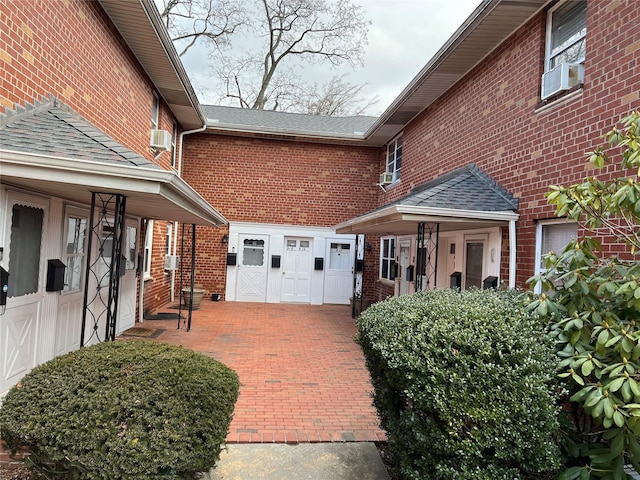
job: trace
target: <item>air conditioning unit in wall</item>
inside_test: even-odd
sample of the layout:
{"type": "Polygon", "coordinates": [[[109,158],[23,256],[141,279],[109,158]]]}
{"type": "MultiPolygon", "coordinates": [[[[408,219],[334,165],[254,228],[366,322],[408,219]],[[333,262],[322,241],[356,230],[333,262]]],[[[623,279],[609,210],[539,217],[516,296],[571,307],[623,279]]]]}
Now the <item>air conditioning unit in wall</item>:
{"type": "Polygon", "coordinates": [[[152,129],[151,131],[150,146],[155,149],[161,151],[171,150],[171,135],[168,131],[164,130],[160,130],[152,129]]]}
{"type": "Polygon", "coordinates": [[[584,66],[581,64],[572,64],[564,63],[558,65],[542,75],[542,84],[541,99],[543,100],[559,92],[567,90],[584,82],[584,66]]]}
{"type": "Polygon", "coordinates": [[[164,269],[169,271],[173,271],[177,270],[179,265],[180,257],[175,255],[165,255],[165,260],[164,269]]]}
{"type": "Polygon", "coordinates": [[[394,176],[393,172],[383,172],[380,176],[379,184],[382,185],[388,185],[394,182],[394,176]]]}

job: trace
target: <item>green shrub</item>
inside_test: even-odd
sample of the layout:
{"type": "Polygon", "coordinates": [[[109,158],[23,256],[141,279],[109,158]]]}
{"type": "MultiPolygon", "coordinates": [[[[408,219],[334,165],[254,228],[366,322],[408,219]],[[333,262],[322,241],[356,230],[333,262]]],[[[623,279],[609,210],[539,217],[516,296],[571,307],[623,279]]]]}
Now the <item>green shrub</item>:
{"type": "Polygon", "coordinates": [[[51,478],[114,479],[167,479],[194,478],[197,472],[207,471],[215,465],[227,434],[239,388],[238,378],[235,372],[213,359],[183,348],[160,343],[130,340],[105,343],[85,348],[54,359],[36,368],[8,393],[0,410],[0,434],[12,450],[26,445],[32,453],[28,462],[51,478]]]}
{"type": "Polygon", "coordinates": [[[546,271],[530,280],[533,284],[540,283],[545,292],[529,306],[551,325],[551,335],[555,342],[555,352],[559,360],[559,373],[567,392],[567,428],[563,428],[561,438],[567,458],[562,480],[616,479],[633,478],[624,471],[627,464],[640,474],[640,316],[640,112],[633,112],[622,120],[622,129],[615,128],[606,134],[607,146],[601,146],[588,155],[596,173],[581,183],[567,187],[552,186],[547,196],[549,202],[557,207],[557,215],[570,217],[582,226],[582,237],[571,242],[563,252],[546,254],[546,271]],[[629,247],[620,257],[604,257],[600,241],[604,234],[629,247]],[[620,177],[604,181],[596,176],[602,168],[610,168],[614,158],[620,158],[620,177]]]}
{"type": "Polygon", "coordinates": [[[372,306],[361,315],[358,321],[359,337],[374,386],[374,402],[388,437],[389,449],[399,474],[404,478],[426,479],[509,480],[524,478],[535,473],[539,479],[559,468],[559,452],[553,436],[558,429],[554,379],[555,365],[552,360],[551,347],[538,323],[526,312],[516,291],[470,291],[434,290],[413,295],[396,297],[372,306]]]}

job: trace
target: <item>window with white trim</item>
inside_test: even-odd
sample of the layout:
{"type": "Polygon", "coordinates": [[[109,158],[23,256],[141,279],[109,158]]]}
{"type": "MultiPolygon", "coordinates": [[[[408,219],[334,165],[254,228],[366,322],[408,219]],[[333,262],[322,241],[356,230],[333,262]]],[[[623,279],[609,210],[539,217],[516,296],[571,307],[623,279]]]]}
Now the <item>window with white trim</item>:
{"type": "MultiPolygon", "coordinates": [[[[550,252],[561,254],[566,246],[578,237],[578,225],[573,222],[569,222],[565,220],[555,220],[553,221],[541,222],[537,224],[536,242],[535,275],[541,273],[545,268],[543,256],[550,252]]],[[[537,284],[535,288],[536,293],[541,293],[541,285],[537,284]]]]}
{"type": "Polygon", "coordinates": [[[402,159],[402,136],[399,136],[387,145],[386,172],[393,174],[393,182],[397,182],[400,178],[400,174],[402,159]]]}
{"type": "Polygon", "coordinates": [[[547,25],[547,42],[545,64],[545,72],[546,72],[561,64],[581,64],[585,62],[586,46],[586,14],[587,4],[586,0],[569,0],[559,3],[548,12],[547,25]]]}
{"type": "Polygon", "coordinates": [[[396,276],[396,258],[395,260],[396,252],[396,241],[395,237],[383,237],[381,241],[380,270],[380,278],[387,280],[394,281],[396,276]]]}
{"type": "Polygon", "coordinates": [[[145,236],[144,259],[143,257],[144,271],[144,279],[151,279],[151,265],[152,253],[153,235],[153,231],[154,225],[153,220],[148,220],[145,236]]]}

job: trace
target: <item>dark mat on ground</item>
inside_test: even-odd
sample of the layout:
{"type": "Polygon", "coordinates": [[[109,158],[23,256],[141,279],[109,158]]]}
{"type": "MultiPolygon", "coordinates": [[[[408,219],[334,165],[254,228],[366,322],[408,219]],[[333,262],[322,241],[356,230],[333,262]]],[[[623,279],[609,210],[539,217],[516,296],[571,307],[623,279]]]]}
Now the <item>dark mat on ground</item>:
{"type": "MultiPolygon", "coordinates": [[[[184,305],[183,303],[182,307],[181,307],[183,312],[188,312],[189,309],[188,304],[184,305]]],[[[169,308],[178,310],[180,308],[179,305],[172,305],[174,306],[170,306],[169,308]]],[[[199,310],[200,307],[198,306],[194,306],[193,308],[194,312],[195,310],[199,310]]]]}
{"type": "MultiPolygon", "coordinates": [[[[176,320],[180,318],[178,313],[170,312],[158,312],[154,314],[149,312],[145,312],[143,316],[144,320],[176,320]]],[[[184,318],[184,316],[181,317],[184,318]]]]}
{"type": "Polygon", "coordinates": [[[134,327],[125,331],[120,335],[125,336],[140,337],[149,338],[156,338],[162,334],[166,330],[162,329],[157,329],[138,327],[134,327]]]}

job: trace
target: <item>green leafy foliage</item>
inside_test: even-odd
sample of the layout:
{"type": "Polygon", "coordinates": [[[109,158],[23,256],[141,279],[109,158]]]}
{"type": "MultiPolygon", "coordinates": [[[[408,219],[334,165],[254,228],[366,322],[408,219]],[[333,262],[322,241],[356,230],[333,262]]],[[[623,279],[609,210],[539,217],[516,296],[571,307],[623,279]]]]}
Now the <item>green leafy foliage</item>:
{"type": "Polygon", "coordinates": [[[31,453],[26,462],[48,478],[91,479],[133,478],[138,479],[171,479],[194,478],[197,472],[207,471],[214,466],[226,437],[239,389],[238,374],[213,359],[183,348],[155,342],[128,340],[100,344],[82,349],[57,358],[36,368],[8,393],[0,410],[0,435],[12,450],[26,446],[31,453]]]}
{"type": "Polygon", "coordinates": [[[560,455],[553,435],[557,431],[556,384],[552,350],[543,330],[525,308],[515,291],[470,291],[434,290],[417,294],[398,297],[374,305],[365,311],[358,320],[359,337],[374,386],[374,402],[388,437],[389,448],[402,478],[413,479],[510,480],[528,478],[550,478],[560,466],[560,455]]]}
{"type": "Polygon", "coordinates": [[[640,187],[637,182],[640,171],[640,113],[635,112],[621,121],[624,128],[612,130],[606,134],[607,147],[600,147],[589,155],[591,163],[599,170],[608,167],[612,163],[607,149],[622,148],[622,173],[631,175],[606,181],[591,176],[580,184],[567,187],[553,186],[547,195],[548,201],[557,207],[558,216],[567,216],[581,223],[587,235],[569,244],[562,254],[550,253],[545,256],[546,271],[530,280],[533,285],[540,283],[545,292],[531,303],[530,308],[551,325],[551,334],[559,364],[559,375],[567,391],[563,443],[569,468],[560,476],[561,480],[598,478],[608,480],[631,478],[625,471],[625,465],[630,465],[640,474],[640,332],[640,262],[633,257],[640,245],[639,229],[640,219],[640,187]],[[607,234],[630,247],[625,259],[615,257],[603,258],[601,244],[592,234],[602,234],[602,226],[607,234]]]}

